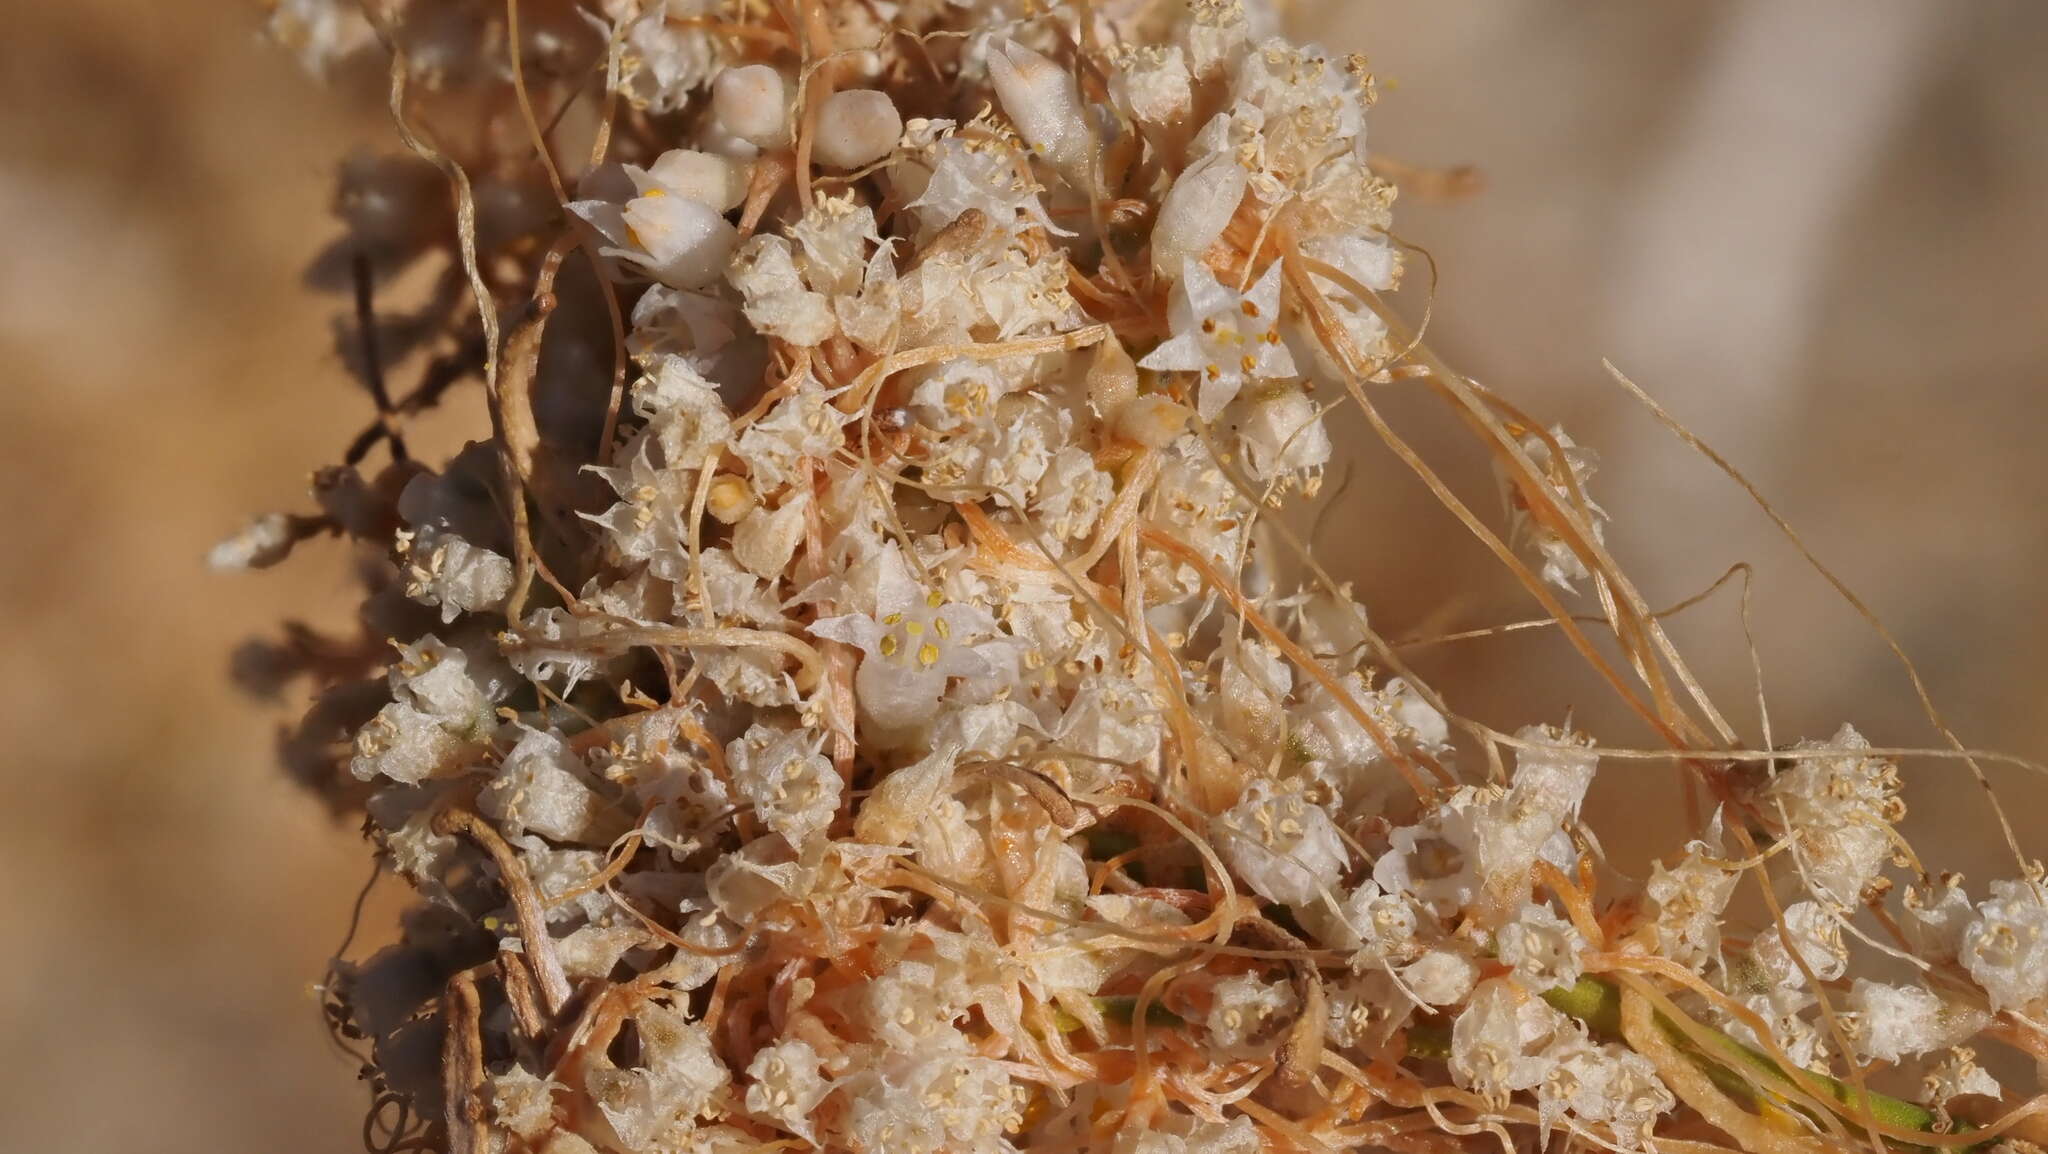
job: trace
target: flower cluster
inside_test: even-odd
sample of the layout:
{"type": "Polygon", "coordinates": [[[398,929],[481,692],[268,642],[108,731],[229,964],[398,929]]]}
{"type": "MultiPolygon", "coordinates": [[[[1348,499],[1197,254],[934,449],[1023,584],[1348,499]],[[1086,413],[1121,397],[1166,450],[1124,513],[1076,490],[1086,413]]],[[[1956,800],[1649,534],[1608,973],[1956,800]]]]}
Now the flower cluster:
{"type": "MultiPolygon", "coordinates": [[[[378,420],[315,486],[316,513],[264,517],[213,555],[221,567],[266,566],[323,532],[361,547],[364,645],[294,633],[250,669],[316,681],[315,702],[284,748],[297,776],[365,819],[383,862],[421,894],[398,944],[329,975],[330,1014],[393,1101],[442,1149],[627,1154],[770,1149],[1187,1154],[1549,1140],[1653,1151],[1662,1136],[1781,1149],[1860,1125],[1799,1080],[1908,1065],[1941,1088],[1884,1116],[1909,1130],[1998,1087],[1961,1046],[1988,1034],[2039,1047],[2048,999],[2048,897],[2037,874],[1993,883],[1987,900],[1922,875],[1890,899],[1902,852],[1897,768],[1849,728],[1761,767],[1709,749],[1676,713],[1657,715],[1712,790],[1684,854],[1632,873],[1609,863],[1584,817],[1603,751],[1567,726],[1500,732],[1455,717],[1370,626],[1363,606],[1285,547],[1284,510],[1317,494],[1340,405],[1366,406],[1393,366],[1428,373],[1386,302],[1402,270],[1363,130],[1375,88],[1363,61],[1287,42],[1253,0],[724,3],[720,0],[290,3],[272,24],[319,70],[385,46],[411,157],[350,166],[341,246],[365,284],[430,286],[416,309],[340,330],[379,404],[378,420]],[[440,465],[411,456],[406,419],[471,377],[484,383],[490,430],[440,465]],[[1862,944],[1922,961],[1904,981],[1848,975],[1862,944]],[[1769,918],[1741,926],[1727,913],[1744,872],[1766,873],[1769,918]],[[388,394],[383,374],[412,357],[427,366],[415,390],[388,394]],[[1872,940],[1863,907],[1902,945],[1872,940]]],[[[1603,559],[1586,449],[1512,423],[1491,444],[1511,495],[1508,526],[1553,585],[1593,576],[1612,615],[1636,603],[1603,559]]]]}

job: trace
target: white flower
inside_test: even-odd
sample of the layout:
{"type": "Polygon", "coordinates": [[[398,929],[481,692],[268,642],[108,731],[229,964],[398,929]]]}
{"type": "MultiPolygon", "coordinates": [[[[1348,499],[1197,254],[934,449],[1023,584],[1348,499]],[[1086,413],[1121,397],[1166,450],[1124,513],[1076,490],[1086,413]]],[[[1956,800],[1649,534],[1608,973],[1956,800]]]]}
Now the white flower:
{"type": "Polygon", "coordinates": [[[1327,986],[1328,1012],[1325,1035],[1330,1042],[1342,1047],[1369,1046],[1383,1039],[1406,1021],[1412,1011],[1413,1000],[1402,995],[1391,975],[1385,969],[1373,969],[1340,978],[1327,986]]]}
{"type": "Polygon", "coordinates": [[[502,663],[492,655],[473,657],[468,651],[447,645],[429,633],[414,643],[398,645],[398,657],[388,674],[395,699],[414,706],[453,728],[470,733],[487,733],[496,725],[492,707],[510,695],[513,681],[502,663]]]}
{"type": "Polygon", "coordinates": [[[1496,945],[1501,960],[1515,967],[1515,976],[1536,993],[1576,984],[1582,971],[1580,955],[1587,947],[1587,942],[1574,926],[1559,916],[1549,906],[1525,903],[1514,919],[1497,931],[1496,945]]]}
{"type": "Polygon", "coordinates": [[[604,528],[620,560],[647,564],[651,572],[664,580],[681,582],[688,564],[687,525],[690,502],[690,473],[659,467],[650,458],[647,441],[641,441],[623,465],[614,467],[586,466],[586,470],[602,478],[620,499],[601,515],[581,514],[584,518],[604,528]]]}
{"type": "Polygon", "coordinates": [[[634,923],[617,924],[585,924],[555,939],[554,947],[561,961],[565,975],[574,980],[607,980],[625,954],[637,948],[658,944],[659,940],[634,923]]]}
{"type": "Polygon", "coordinates": [[[500,519],[493,501],[500,470],[496,451],[486,444],[472,443],[439,475],[423,471],[411,479],[400,493],[397,512],[410,528],[395,535],[396,552],[403,568],[406,595],[421,603],[440,606],[444,624],[464,613],[497,610],[511,590],[514,575],[500,519]]]}
{"type": "Polygon", "coordinates": [[[538,1076],[515,1064],[503,1073],[490,1076],[493,1122],[530,1141],[537,1139],[555,1126],[553,1114],[553,1094],[563,1088],[559,1083],[538,1076]]]}
{"type": "Polygon", "coordinates": [[[505,757],[502,765],[477,798],[478,811],[498,821],[514,836],[529,830],[557,841],[578,841],[597,845],[609,840],[619,822],[605,820],[607,805],[582,779],[587,769],[557,733],[529,729],[505,757]]]}
{"type": "Polygon", "coordinates": [[[492,611],[503,607],[515,581],[512,560],[431,525],[411,532],[401,530],[396,539],[404,576],[406,594],[415,601],[439,608],[443,625],[451,623],[461,614],[492,611]]]}
{"type": "Polygon", "coordinates": [[[1417,959],[1399,971],[1401,983],[1414,998],[1426,1006],[1449,1005],[1463,1000],[1473,990],[1479,974],[1476,963],[1461,952],[1447,947],[1427,950],[1417,959]]]}
{"type": "Polygon", "coordinates": [[[509,682],[482,668],[472,672],[468,653],[444,644],[430,633],[411,645],[402,646],[389,674],[393,700],[356,733],[350,771],[358,780],[371,781],[379,775],[407,785],[453,773],[489,739],[498,725],[492,706],[510,694],[509,682]]]}
{"type": "Polygon", "coordinates": [[[1325,899],[1321,895],[1336,889],[1349,855],[1326,810],[1306,799],[1298,786],[1288,787],[1263,778],[1252,781],[1237,804],[1212,821],[1212,836],[1227,866],[1248,886],[1266,900],[1304,908],[1325,899]]]}
{"type": "Polygon", "coordinates": [[[1840,919],[1818,903],[1808,901],[1791,904],[1783,909],[1782,928],[1768,925],[1758,933],[1752,946],[1751,958],[1775,985],[1786,988],[1800,988],[1807,984],[1800,963],[1819,981],[1830,981],[1841,976],[1847,967],[1847,953],[1840,919]]]}
{"type": "Polygon", "coordinates": [[[873,613],[856,613],[822,619],[809,626],[812,635],[853,645],[864,653],[855,677],[856,698],[865,714],[881,728],[894,729],[923,723],[932,717],[950,678],[983,676],[993,671],[986,652],[1010,647],[997,636],[997,622],[984,609],[948,599],[942,592],[922,586],[911,575],[899,549],[892,543],[876,561],[873,613]]]}
{"type": "Polygon", "coordinates": [[[814,1113],[820,1103],[831,1091],[831,1086],[822,1075],[820,1057],[809,1043],[800,1039],[790,1038],[759,1049],[746,1072],[750,1083],[745,1094],[745,1106],[749,1113],[772,1122],[808,1140],[816,1141],[814,1113]]]}
{"type": "Polygon", "coordinates": [[[723,54],[720,42],[711,29],[676,18],[707,15],[712,8],[703,0],[652,0],[640,5],[628,0],[606,0],[605,9],[614,20],[625,24],[622,87],[635,103],[658,115],[672,113],[685,106],[690,93],[710,79],[723,54]],[[636,8],[640,14],[626,22],[636,8]]]}
{"type": "Polygon", "coordinates": [[[645,436],[661,449],[660,464],[672,469],[698,469],[715,454],[722,451],[731,434],[731,416],[712,382],[706,379],[690,360],[681,356],[661,356],[650,373],[636,383],[631,392],[633,411],[647,421],[645,436]]]}
{"type": "Polygon", "coordinates": [[[1237,437],[1244,450],[1251,479],[1264,482],[1285,474],[1317,469],[1329,462],[1334,450],[1319,407],[1294,383],[1259,389],[1248,395],[1246,411],[1236,425],[1237,437]]]}
{"type": "Polygon", "coordinates": [[[1946,874],[1936,881],[1908,886],[1903,893],[1901,927],[1916,954],[1931,962],[1953,961],[1958,955],[1965,930],[1975,916],[1975,911],[1962,885],[1960,875],[1946,874]]]}
{"type": "Polygon", "coordinates": [[[738,305],[709,292],[681,290],[658,284],[650,286],[634,307],[626,342],[629,355],[644,366],[665,357],[681,358],[711,381],[733,386],[752,385],[761,343],[750,336],[738,305]]]}
{"type": "Polygon", "coordinates": [[[967,358],[955,358],[940,363],[917,379],[910,392],[908,408],[919,423],[935,431],[951,433],[989,424],[995,415],[995,403],[1011,388],[1014,375],[1000,371],[999,363],[967,358]]]}
{"type": "Polygon", "coordinates": [[[1617,1145],[1636,1149],[1651,1122],[1676,1106],[1676,1098],[1663,1083],[1649,1059],[1622,1046],[1565,1042],[1552,1050],[1565,1052],[1538,1088],[1539,1110],[1546,1130],[1563,1110],[1583,1121],[1611,1124],[1617,1145]]]}
{"type": "Polygon", "coordinates": [[[1988,1023],[1989,1016],[1964,1004],[1948,1002],[1922,986],[1895,986],[1857,978],[1847,998],[1848,1030],[1861,1060],[1895,1062],[1902,1058],[1952,1046],[1973,1036],[1988,1023]]]}
{"type": "MultiPolygon", "coordinates": [[[[1301,703],[1289,711],[1289,754],[1301,759],[1315,776],[1340,791],[1350,804],[1361,804],[1371,789],[1385,782],[1388,774],[1366,772],[1385,761],[1386,754],[1377,738],[1359,722],[1345,702],[1318,681],[1310,681],[1300,692],[1301,703]]],[[[1339,677],[1339,685],[1351,704],[1359,705],[1396,749],[1439,751],[1448,740],[1445,720],[1403,678],[1394,678],[1378,689],[1371,688],[1364,674],[1353,672],[1339,677]]],[[[1306,628],[1302,639],[1312,647],[1317,644],[1306,628]]],[[[1364,643],[1361,635],[1355,645],[1364,643]]]]}
{"type": "Polygon", "coordinates": [[[1086,759],[1073,764],[1077,785],[1086,780],[1092,789],[1109,770],[1102,762],[1141,766],[1157,755],[1164,730],[1157,703],[1146,689],[1130,679],[1107,675],[1089,678],[1075,694],[1051,734],[1060,747],[1082,755],[1086,759]]]}
{"type": "Polygon", "coordinates": [[[1358,940],[1358,951],[1350,963],[1355,971],[1376,962],[1404,961],[1413,956],[1419,947],[1417,941],[1420,922],[1414,901],[1400,894],[1386,893],[1374,880],[1364,881],[1346,897],[1343,908],[1345,928],[1358,940]]]}
{"type": "Polygon", "coordinates": [[[1687,843],[1687,855],[1671,868],[1655,862],[1645,890],[1652,914],[1651,926],[1657,950],[1675,962],[1698,971],[1720,955],[1720,919],[1741,875],[1709,860],[1722,858],[1720,813],[1717,809],[1704,838],[1687,843]]]}
{"type": "Polygon", "coordinates": [[[631,164],[622,166],[633,194],[575,201],[567,207],[610,242],[599,251],[634,264],[655,280],[673,288],[697,289],[718,280],[740,239],[737,230],[723,215],[744,192],[745,179],[728,160],[686,150],[665,152],[649,170],[631,164]]]}
{"type": "Polygon", "coordinates": [[[816,346],[836,333],[837,321],[828,296],[808,288],[797,266],[791,242],[781,236],[756,235],[739,246],[726,275],[741,295],[746,319],[759,332],[801,346],[816,346]]]}
{"type": "MultiPolygon", "coordinates": [[[[1557,426],[1550,430],[1562,454],[1561,462],[1549,443],[1532,431],[1518,438],[1518,444],[1540,471],[1551,502],[1565,512],[1579,512],[1595,542],[1602,541],[1605,513],[1591,501],[1586,486],[1598,463],[1594,451],[1577,445],[1557,426]],[[1570,496],[1575,486],[1580,501],[1570,496]]],[[[1513,542],[1532,545],[1543,560],[1540,576],[1544,581],[1567,592],[1574,591],[1573,581],[1589,576],[1588,568],[1569,542],[1550,524],[1535,517],[1517,478],[1504,463],[1496,462],[1495,469],[1510,516],[1510,535],[1513,542]]]]}
{"type": "Polygon", "coordinates": [[[843,783],[830,761],[818,754],[823,735],[802,730],[781,730],[757,723],[727,747],[726,756],[735,784],[768,827],[783,836],[792,846],[802,849],[822,833],[838,809],[843,783]]]}
{"type": "Polygon", "coordinates": [[[1168,300],[1171,337],[1138,362],[1143,369],[1197,373],[1200,378],[1197,409],[1203,420],[1211,420],[1253,380],[1293,377],[1296,366],[1278,331],[1281,265],[1277,262],[1243,295],[1225,287],[1206,266],[1191,258],[1184,262],[1182,275],[1168,300]]]}
{"type": "Polygon", "coordinates": [[[1493,806],[1485,838],[1481,841],[1479,869],[1483,884],[1499,895],[1511,896],[1527,885],[1528,872],[1540,858],[1567,869],[1576,856],[1562,828],[1576,817],[1597,768],[1597,755],[1589,750],[1585,739],[1551,727],[1531,726],[1518,731],[1517,738],[1532,745],[1517,749],[1512,786],[1493,806]]]}
{"type": "Polygon", "coordinates": [[[1576,1025],[1556,1009],[1507,980],[1495,979],[1481,984],[1453,1025],[1449,1070],[1458,1085],[1476,1091],[1491,1100],[1501,1100],[1514,1091],[1531,1089],[1540,1084],[1554,1063],[1544,1052],[1560,1042],[1575,1041],[1580,1037],[1576,1025]]]}
{"type": "Polygon", "coordinates": [[[1296,46],[1278,38],[1265,39],[1244,55],[1232,88],[1242,104],[1257,109],[1264,125],[1266,166],[1278,178],[1292,181],[1313,172],[1340,150],[1362,154],[1364,101],[1360,68],[1334,60],[1314,45],[1296,46]]]}
{"type": "Polygon", "coordinates": [[[1479,857],[1482,845],[1491,832],[1481,833],[1492,811],[1476,790],[1460,788],[1419,824],[1393,830],[1388,850],[1374,863],[1373,878],[1384,892],[1410,895],[1445,917],[1460,911],[1480,890],[1479,857]]]}
{"type": "Polygon", "coordinates": [[[820,196],[803,216],[789,227],[789,235],[802,247],[805,256],[804,279],[813,289],[836,297],[860,292],[865,281],[871,248],[889,249],[879,234],[873,209],[857,201],[851,192],[842,197],[820,196]]]}
{"type": "Polygon", "coordinates": [[[747,570],[760,577],[771,580],[780,577],[788,565],[805,533],[809,496],[800,490],[778,508],[756,506],[733,527],[731,556],[747,570]]]}
{"type": "Polygon", "coordinates": [[[1246,50],[1250,36],[1245,5],[1238,0],[1194,0],[1189,5],[1189,18],[1183,32],[1186,39],[1191,73],[1199,78],[1228,69],[1238,61],[1246,50]]]}
{"type": "Polygon", "coordinates": [[[1235,1050],[1258,1038],[1274,1023],[1291,1019],[1298,1008],[1298,999],[1289,981],[1267,982],[1251,972],[1218,981],[1212,988],[1214,1001],[1203,1023],[1213,1042],[1226,1049],[1235,1050]]]}
{"type": "Polygon", "coordinates": [[[359,781],[370,781],[380,775],[405,784],[416,784],[425,779],[450,775],[460,770],[464,759],[472,752],[475,744],[434,717],[404,703],[395,702],[383,708],[355,734],[350,772],[359,781]]]}
{"type": "Polygon", "coordinates": [[[1114,478],[1096,465],[1092,454],[1076,445],[1067,445],[1053,454],[1031,502],[1032,510],[1055,540],[1065,541],[1083,538],[1092,532],[1100,511],[1109,503],[1115,492],[1114,478]]]}
{"type": "Polygon", "coordinates": [[[1772,779],[1763,796],[1767,806],[1777,810],[1805,878],[1819,896],[1840,908],[1856,908],[1864,888],[1871,883],[1895,848],[1891,825],[1905,815],[1903,803],[1897,797],[1899,782],[1895,765],[1883,759],[1859,755],[1870,744],[1852,726],[1844,724],[1829,742],[1803,741],[1794,748],[1800,751],[1840,750],[1841,756],[1796,758],[1772,779]]]}
{"type": "MultiPolygon", "coordinates": [[[[1155,127],[1166,127],[1182,122],[1188,116],[1193,97],[1185,53],[1177,46],[1146,46],[1134,47],[1123,56],[1112,79],[1112,95],[1136,119],[1155,127]]],[[[1178,269],[1177,261],[1171,268],[1178,269]]]]}
{"type": "Polygon", "coordinates": [[[2048,899],[2040,882],[2002,880],[1991,883],[1992,896],[1979,905],[1977,915],[1962,934],[1960,958],[1973,979],[1986,992],[1995,1010],[2021,1010],[2048,998],[2048,899]]]}
{"type": "Polygon", "coordinates": [[[1027,1092],[1014,1084],[1000,1063],[955,1052],[865,1054],[855,1061],[854,1072],[840,1084],[846,1107],[843,1131],[853,1149],[894,1154],[937,1154],[957,1150],[987,1151],[996,1154],[1014,1149],[1001,1135],[1020,1128],[1027,1092]]]}
{"type": "Polygon", "coordinates": [[[716,1056],[708,1031],[678,1011],[652,1001],[643,1003],[633,1018],[639,1040],[639,1062],[632,1068],[617,1068],[601,1051],[585,1056],[585,1081],[604,1118],[630,1149],[654,1149],[657,1143],[681,1147],[697,1119],[731,1078],[716,1056]]]}
{"type": "Polygon", "coordinates": [[[928,238],[972,209],[980,211],[997,230],[1007,234],[1032,224],[1054,231],[1039,197],[1037,186],[1020,173],[1014,147],[986,140],[947,136],[933,145],[929,180],[919,196],[910,203],[928,238]]]}
{"type": "Polygon", "coordinates": [[[750,485],[758,496],[766,498],[789,486],[809,483],[806,461],[824,458],[842,446],[842,426],[853,418],[831,405],[837,391],[828,391],[814,379],[806,377],[795,392],[777,402],[767,415],[748,426],[738,439],[735,451],[748,465],[750,485]]]}
{"type": "Polygon", "coordinates": [[[1953,1049],[1930,1067],[1922,1082],[1927,1104],[1936,1110],[1938,1117],[1946,1117],[1945,1104],[1958,1095],[1981,1095],[1993,1098],[2003,1097],[2003,1092],[1996,1079],[1976,1064],[1974,1049],[1959,1046],[1953,1049]]]}

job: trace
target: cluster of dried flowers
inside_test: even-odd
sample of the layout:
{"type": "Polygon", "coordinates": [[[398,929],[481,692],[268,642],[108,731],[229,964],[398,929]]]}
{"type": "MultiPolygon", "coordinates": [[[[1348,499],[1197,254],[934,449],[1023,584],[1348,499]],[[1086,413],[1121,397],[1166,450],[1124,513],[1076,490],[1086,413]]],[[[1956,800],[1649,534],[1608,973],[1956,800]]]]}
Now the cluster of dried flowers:
{"type": "Polygon", "coordinates": [[[379,418],[314,486],[316,513],[264,517],[215,552],[224,567],[265,566],[322,533],[361,543],[364,644],[297,630],[246,655],[251,681],[311,675],[318,696],[284,748],[295,773],[365,821],[383,864],[419,891],[398,944],[330,974],[327,1006],[339,1033],[369,1045],[376,1150],[1234,1153],[1267,1150],[1527,1148],[1556,1138],[1612,1149],[1815,1151],[1852,1143],[1974,1146],[2039,1116],[1994,1108],[2004,1094],[1969,1046],[2048,1054],[2048,900],[2035,870],[1973,895],[1905,850],[1896,769],[1851,730],[1765,758],[1744,754],[1603,548],[1587,453],[1436,362],[1385,307],[1402,266],[1363,130],[1374,87],[1362,61],[1292,44],[1240,0],[391,0],[277,0],[272,25],[318,71],[383,58],[406,153],[349,163],[338,199],[362,308],[339,334],[379,418]],[[1340,407],[1433,477],[1373,410],[1372,387],[1424,380],[1469,417],[1503,473],[1513,524],[1500,534],[1438,487],[1694,772],[1698,837],[1639,883],[1607,869],[1578,815],[1605,751],[1563,728],[1501,734],[1448,713],[1277,517],[1317,494],[1340,407]],[[481,379],[491,432],[437,467],[407,453],[408,418],[481,379]],[[1618,675],[1557,599],[1590,577],[1634,677],[1618,675]],[[1728,910],[1744,873],[1763,878],[1764,923],[1740,931],[1728,910]],[[372,284],[419,286],[414,312],[371,309],[372,284]],[[409,357],[426,366],[409,394],[384,382],[409,357]]]}

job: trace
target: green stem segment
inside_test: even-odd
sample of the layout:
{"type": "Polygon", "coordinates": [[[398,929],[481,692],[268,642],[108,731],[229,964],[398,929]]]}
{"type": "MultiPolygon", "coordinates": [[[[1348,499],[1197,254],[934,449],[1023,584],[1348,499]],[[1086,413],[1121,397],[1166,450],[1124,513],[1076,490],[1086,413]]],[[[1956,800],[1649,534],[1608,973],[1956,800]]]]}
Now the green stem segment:
{"type": "MultiPolygon", "coordinates": [[[[1783,1068],[1767,1054],[1711,1028],[1705,1028],[1711,1049],[1705,1052],[1690,1036],[1660,1012],[1655,1020],[1673,1042],[1693,1056],[1726,1089],[1753,1098],[1757,1087],[1745,1073],[1768,1084],[1771,1090],[1788,1096],[1800,1090],[1783,1068]]],[[[1825,1074],[1802,1070],[1809,1085],[1814,1085],[1853,1121],[1866,1108],[1876,1121],[1890,1128],[1934,1132],[1937,1116],[1925,1106],[1858,1088],[1825,1074]]],[[[1604,979],[1587,975],[1570,987],[1559,987],[1543,994],[1545,1001],[1564,1014],[1585,1024],[1592,1033],[1607,1040],[1621,1040],[1621,997],[1619,987],[1604,979]]],[[[1433,1019],[1410,1026],[1408,1034],[1409,1053],[1422,1057],[1443,1058],[1450,1053],[1450,1030],[1448,1022],[1433,1019]]]]}
{"type": "MultiPolygon", "coordinates": [[[[1710,1049],[1705,1050],[1661,1012],[1655,1020],[1673,1042],[1693,1057],[1725,1091],[1754,1099],[1759,1081],[1776,1093],[1787,1096],[1799,1093],[1799,1087],[1771,1056],[1712,1028],[1704,1027],[1710,1049]]],[[[1858,1091],[1853,1085],[1819,1072],[1802,1071],[1808,1084],[1816,1087],[1854,1122],[1865,1108],[1878,1123],[1894,1129],[1935,1132],[1938,1119],[1933,1111],[1921,1105],[1874,1092],[1858,1091]]],[[[1543,994],[1544,1000],[1562,1013],[1585,1024],[1594,1035],[1610,1041],[1622,1041],[1620,988],[1608,980],[1587,975],[1571,986],[1555,988],[1543,994]]],[[[1406,1033],[1409,1056],[1440,1060],[1450,1057],[1451,1027],[1448,1020],[1439,1016],[1411,1023],[1406,1033]]],[[[1135,1014],[1135,996],[1094,998],[1095,1006],[1111,1021],[1128,1026],[1135,1014]]],[[[1145,1014],[1148,1026],[1171,1028],[1184,1024],[1181,1018],[1155,1001],[1145,1014]]],[[[1063,1032],[1078,1029],[1081,1023],[1060,1012],[1056,1017],[1063,1032]]]]}

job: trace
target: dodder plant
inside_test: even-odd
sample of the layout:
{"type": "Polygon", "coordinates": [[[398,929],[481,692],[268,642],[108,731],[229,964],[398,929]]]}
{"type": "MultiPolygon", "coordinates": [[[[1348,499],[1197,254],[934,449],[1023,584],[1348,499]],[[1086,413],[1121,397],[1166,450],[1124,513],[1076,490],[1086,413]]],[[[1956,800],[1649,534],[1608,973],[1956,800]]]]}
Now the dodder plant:
{"type": "Polygon", "coordinates": [[[419,891],[398,945],[334,967],[324,988],[336,1031],[366,1048],[373,1150],[1190,1152],[1582,1146],[1679,1152],[2026,1145],[2042,1100],[1999,1086],[1975,1059],[1985,1046],[2048,1058],[2048,896],[2008,831],[2019,876],[1972,891],[1924,866],[1897,835],[1899,777],[1853,730],[1776,751],[1745,749],[1604,547],[1586,452],[1433,358],[1385,305],[1403,266],[1362,130],[1374,89],[1364,62],[1290,44],[1236,0],[409,0],[355,8],[282,0],[273,23],[316,67],[383,53],[403,152],[346,166],[339,201],[361,306],[342,342],[377,403],[377,419],[315,484],[316,513],[263,518],[217,554],[224,565],[268,565],[308,536],[343,534],[364,547],[361,642],[299,630],[250,654],[252,676],[313,675],[319,695],[285,748],[295,773],[365,823],[383,865],[419,891]],[[1453,713],[1401,660],[1278,513],[1317,495],[1336,418],[1362,422],[1481,538],[1667,749],[1607,751],[1560,727],[1504,734],[1453,713]],[[1695,835],[1632,883],[1577,816],[1603,759],[1671,758],[1690,772],[1695,835]],[[1497,464],[1510,504],[1505,528],[1468,507],[1378,413],[1376,391],[1397,379],[1435,390],[1497,464]],[[409,420],[476,378],[488,396],[490,434],[439,465],[407,454],[409,420]],[[370,290],[403,274],[420,290],[414,312],[378,314],[370,290]],[[1770,917],[1737,929],[1725,911],[1747,874],[1770,917]],[[1564,600],[1577,583],[1596,593],[1598,616],[1575,619],[1564,600]],[[425,363],[410,392],[385,382],[408,360],[425,363]]]}

